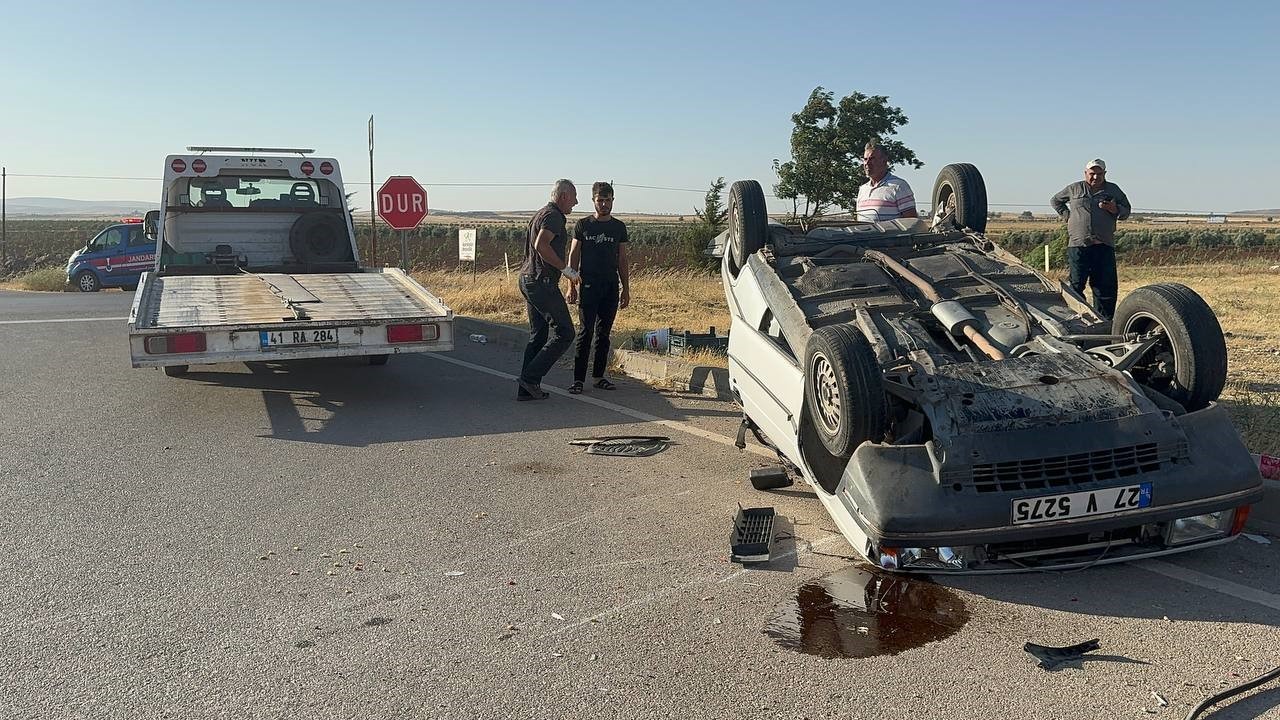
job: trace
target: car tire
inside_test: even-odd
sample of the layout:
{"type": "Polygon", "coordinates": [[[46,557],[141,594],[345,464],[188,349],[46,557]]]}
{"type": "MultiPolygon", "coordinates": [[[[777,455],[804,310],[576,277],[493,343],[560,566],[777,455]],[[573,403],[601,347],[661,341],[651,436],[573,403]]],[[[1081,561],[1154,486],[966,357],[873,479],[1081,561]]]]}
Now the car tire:
{"type": "Polygon", "coordinates": [[[346,223],[341,215],[322,210],[303,214],[291,225],[289,237],[290,250],[298,261],[306,263],[319,262],[342,262],[350,259],[351,252],[346,223]]]}
{"type": "Polygon", "coordinates": [[[949,209],[954,208],[956,225],[980,233],[986,231],[988,206],[984,180],[976,167],[968,163],[947,164],[940,172],[933,188],[933,216],[945,215],[949,209]]]}
{"type": "Polygon", "coordinates": [[[383,366],[387,364],[390,356],[389,354],[378,354],[376,355],[371,355],[367,356],[367,361],[370,366],[383,366]]]}
{"type": "Polygon", "coordinates": [[[821,327],[811,334],[805,348],[805,408],[817,434],[828,451],[836,457],[848,458],[863,441],[883,439],[887,423],[887,404],[882,375],[870,344],[857,328],[847,323],[821,327]]]}
{"type": "Polygon", "coordinates": [[[1139,383],[1159,392],[1183,405],[1189,411],[1199,410],[1218,398],[1224,386],[1227,374],[1227,355],[1224,335],[1216,315],[1200,295],[1185,285],[1174,283],[1163,283],[1139,287],[1122,300],[1113,319],[1112,330],[1113,334],[1146,333],[1163,328],[1166,338],[1129,372],[1139,383]]]}
{"type": "Polygon", "coordinates": [[[740,180],[731,185],[727,220],[728,232],[726,257],[731,274],[736,277],[742,268],[746,266],[748,258],[764,246],[768,237],[768,218],[764,195],[760,184],[754,180],[740,180]]]}
{"type": "Polygon", "coordinates": [[[101,283],[97,277],[92,271],[84,270],[76,275],[73,284],[80,292],[98,292],[101,288],[101,283]]]}
{"type": "Polygon", "coordinates": [[[188,365],[171,365],[162,367],[166,376],[173,377],[179,377],[187,374],[189,367],[188,365]]]}

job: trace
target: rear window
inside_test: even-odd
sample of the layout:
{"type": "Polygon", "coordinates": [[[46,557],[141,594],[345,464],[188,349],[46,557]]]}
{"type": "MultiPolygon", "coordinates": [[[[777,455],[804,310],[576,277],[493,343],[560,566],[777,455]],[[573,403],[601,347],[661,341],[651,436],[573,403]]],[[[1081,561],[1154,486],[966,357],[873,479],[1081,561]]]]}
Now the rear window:
{"type": "Polygon", "coordinates": [[[274,209],[341,208],[341,196],[333,182],[325,179],[312,179],[302,180],[291,178],[252,176],[220,175],[212,178],[181,178],[175,182],[172,207],[176,209],[194,208],[211,210],[224,209],[274,209]]]}

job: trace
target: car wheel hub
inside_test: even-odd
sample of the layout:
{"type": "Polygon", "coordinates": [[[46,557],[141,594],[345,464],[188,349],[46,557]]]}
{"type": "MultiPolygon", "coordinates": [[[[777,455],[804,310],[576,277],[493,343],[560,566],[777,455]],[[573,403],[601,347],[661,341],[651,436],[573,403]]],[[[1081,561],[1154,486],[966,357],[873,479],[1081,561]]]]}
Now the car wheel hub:
{"type": "Polygon", "coordinates": [[[841,397],[834,368],[826,357],[821,354],[815,354],[813,361],[812,368],[817,406],[817,415],[826,432],[833,435],[840,430],[841,397]]]}

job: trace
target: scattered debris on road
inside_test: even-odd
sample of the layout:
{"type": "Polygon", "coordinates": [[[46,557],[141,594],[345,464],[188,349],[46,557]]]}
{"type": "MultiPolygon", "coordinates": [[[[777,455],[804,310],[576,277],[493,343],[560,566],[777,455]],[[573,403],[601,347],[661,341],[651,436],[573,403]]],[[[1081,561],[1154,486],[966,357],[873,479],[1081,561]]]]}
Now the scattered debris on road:
{"type": "Polygon", "coordinates": [[[1083,654],[1100,649],[1099,639],[1093,639],[1088,641],[1074,645],[1061,647],[1044,646],[1029,642],[1025,643],[1024,650],[1038,659],[1040,667],[1046,670],[1052,670],[1064,663],[1082,659],[1083,654]]]}
{"type": "Polygon", "coordinates": [[[673,443],[667,436],[642,436],[628,435],[626,436],[606,436],[582,438],[577,438],[570,441],[571,445],[585,446],[587,454],[593,454],[626,457],[648,457],[663,451],[673,443]]]}
{"type": "Polygon", "coordinates": [[[744,508],[739,504],[730,541],[732,562],[751,563],[767,562],[770,558],[773,539],[773,525],[776,511],[773,507],[753,508],[744,508]]]}

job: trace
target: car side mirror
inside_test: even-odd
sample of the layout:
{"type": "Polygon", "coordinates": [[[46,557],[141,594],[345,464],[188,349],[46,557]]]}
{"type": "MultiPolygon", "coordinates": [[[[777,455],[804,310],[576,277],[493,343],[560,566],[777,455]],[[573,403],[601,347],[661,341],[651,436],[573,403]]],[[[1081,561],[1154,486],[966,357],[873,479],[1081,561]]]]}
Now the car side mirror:
{"type": "Polygon", "coordinates": [[[158,210],[147,211],[144,217],[143,225],[144,234],[148,239],[152,240],[156,239],[159,214],[158,210]]]}

